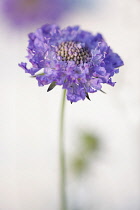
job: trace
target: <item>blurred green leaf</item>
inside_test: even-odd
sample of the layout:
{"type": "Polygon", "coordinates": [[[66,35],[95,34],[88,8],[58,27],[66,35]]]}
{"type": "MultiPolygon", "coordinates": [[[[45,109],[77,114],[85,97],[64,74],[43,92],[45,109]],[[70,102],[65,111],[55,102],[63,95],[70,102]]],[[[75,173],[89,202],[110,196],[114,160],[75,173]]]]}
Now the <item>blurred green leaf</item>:
{"type": "Polygon", "coordinates": [[[97,150],[98,150],[99,146],[99,139],[93,134],[86,132],[84,132],[81,137],[82,145],[81,144],[82,149],[86,154],[94,152],[97,150]]]}
{"type": "Polygon", "coordinates": [[[81,155],[74,157],[72,161],[72,169],[75,174],[79,175],[83,172],[84,172],[87,167],[87,162],[85,158],[80,156],[81,155]]]}
{"type": "Polygon", "coordinates": [[[88,167],[89,167],[91,160],[93,160],[93,154],[98,151],[99,147],[99,138],[94,134],[87,131],[81,131],[78,140],[79,144],[78,144],[76,153],[72,159],[71,162],[72,169],[73,173],[77,175],[81,175],[82,173],[86,172],[88,167]]]}

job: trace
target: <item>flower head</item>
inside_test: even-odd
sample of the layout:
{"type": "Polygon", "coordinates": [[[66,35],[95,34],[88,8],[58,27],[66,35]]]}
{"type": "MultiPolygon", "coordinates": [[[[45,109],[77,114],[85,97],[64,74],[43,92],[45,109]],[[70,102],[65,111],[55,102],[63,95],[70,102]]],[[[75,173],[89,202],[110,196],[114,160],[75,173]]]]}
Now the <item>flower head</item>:
{"type": "Polygon", "coordinates": [[[86,97],[89,99],[88,93],[93,93],[98,91],[102,89],[102,84],[105,83],[114,86],[115,82],[112,82],[113,75],[119,71],[118,67],[122,66],[123,62],[118,54],[114,53],[107,44],[103,38],[101,34],[93,35],[89,32],[82,30],[77,26],[72,27],[68,27],[64,29],[60,29],[58,26],[46,24],[40,28],[34,33],[29,33],[28,58],[31,64],[31,68],[27,68],[27,63],[22,63],[18,65],[21,67],[28,73],[35,76],[38,81],[39,86],[50,85],[48,90],[50,90],[56,85],[61,85],[63,89],[67,89],[67,99],[72,102],[76,102],[82,99],[83,101],[86,97]],[[43,70],[43,73],[40,73],[40,70],[43,70]]]}
{"type": "Polygon", "coordinates": [[[64,0],[4,0],[2,6],[3,11],[4,13],[12,24],[16,26],[21,27],[32,24],[39,23],[46,21],[54,22],[60,18],[67,8],[69,8],[69,4],[64,0]]]}

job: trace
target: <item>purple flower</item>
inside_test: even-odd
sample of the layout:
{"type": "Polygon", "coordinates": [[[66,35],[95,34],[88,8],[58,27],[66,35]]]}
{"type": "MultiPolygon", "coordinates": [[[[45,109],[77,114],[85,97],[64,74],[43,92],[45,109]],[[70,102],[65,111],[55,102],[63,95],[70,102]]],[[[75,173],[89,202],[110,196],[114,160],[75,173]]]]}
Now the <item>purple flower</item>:
{"type": "Polygon", "coordinates": [[[27,63],[22,63],[18,65],[23,68],[25,72],[35,76],[38,81],[39,86],[50,85],[48,91],[52,89],[56,85],[61,85],[63,89],[67,89],[67,99],[72,102],[76,102],[82,99],[83,101],[86,97],[89,99],[88,93],[93,93],[98,91],[102,89],[102,84],[105,83],[114,86],[115,83],[112,80],[113,75],[118,72],[118,67],[122,66],[123,62],[118,54],[114,53],[113,52],[104,40],[101,34],[93,35],[89,32],[82,30],[77,26],[73,27],[69,27],[61,30],[58,26],[46,24],[40,28],[34,33],[30,33],[29,36],[28,55],[27,57],[32,65],[31,68],[27,68],[27,63]]]}
{"type": "Polygon", "coordinates": [[[65,0],[3,0],[2,7],[3,11],[9,20],[12,24],[18,26],[18,27],[22,27],[27,25],[39,23],[46,22],[46,21],[53,22],[57,20],[62,16],[65,11],[65,10],[69,8],[69,6],[65,0]]]}

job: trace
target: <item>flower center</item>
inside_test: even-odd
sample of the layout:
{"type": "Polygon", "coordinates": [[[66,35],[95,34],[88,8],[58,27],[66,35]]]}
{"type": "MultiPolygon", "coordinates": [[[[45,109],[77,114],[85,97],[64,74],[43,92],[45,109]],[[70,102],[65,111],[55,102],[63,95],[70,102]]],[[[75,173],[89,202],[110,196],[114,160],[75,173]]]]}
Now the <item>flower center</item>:
{"type": "Polygon", "coordinates": [[[91,57],[90,54],[89,50],[85,47],[83,47],[81,43],[77,43],[73,41],[69,41],[65,42],[62,42],[58,47],[57,54],[62,61],[75,61],[75,62],[77,65],[81,63],[85,63],[89,61],[90,57],[91,57]]]}

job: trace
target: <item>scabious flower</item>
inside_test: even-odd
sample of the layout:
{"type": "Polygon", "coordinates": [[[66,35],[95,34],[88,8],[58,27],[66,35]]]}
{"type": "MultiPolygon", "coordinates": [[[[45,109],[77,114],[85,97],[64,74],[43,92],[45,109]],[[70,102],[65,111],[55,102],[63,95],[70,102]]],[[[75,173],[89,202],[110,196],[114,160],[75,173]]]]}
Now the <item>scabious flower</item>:
{"type": "Polygon", "coordinates": [[[68,8],[69,9],[70,4],[66,3],[68,2],[64,0],[3,0],[2,5],[2,11],[9,20],[9,22],[18,27],[22,27],[33,24],[40,23],[48,21],[53,23],[54,22],[57,20],[58,21],[65,12],[68,8]]]}
{"type": "Polygon", "coordinates": [[[89,93],[93,93],[102,90],[102,84],[105,83],[114,86],[115,82],[112,82],[112,78],[114,74],[119,72],[118,67],[122,66],[123,62],[118,54],[114,53],[104,40],[101,34],[94,35],[89,32],[82,30],[77,26],[72,27],[68,27],[64,29],[60,29],[58,26],[46,24],[40,28],[34,33],[30,33],[29,36],[28,54],[27,58],[31,64],[31,68],[27,68],[27,63],[22,63],[18,65],[23,68],[25,72],[35,76],[38,81],[39,86],[50,85],[48,89],[49,91],[56,85],[61,85],[63,89],[67,89],[67,99],[71,102],[76,102],[81,99],[83,100],[87,97],[89,100],[89,93]],[[40,73],[41,69],[43,72],[40,73]]]}

